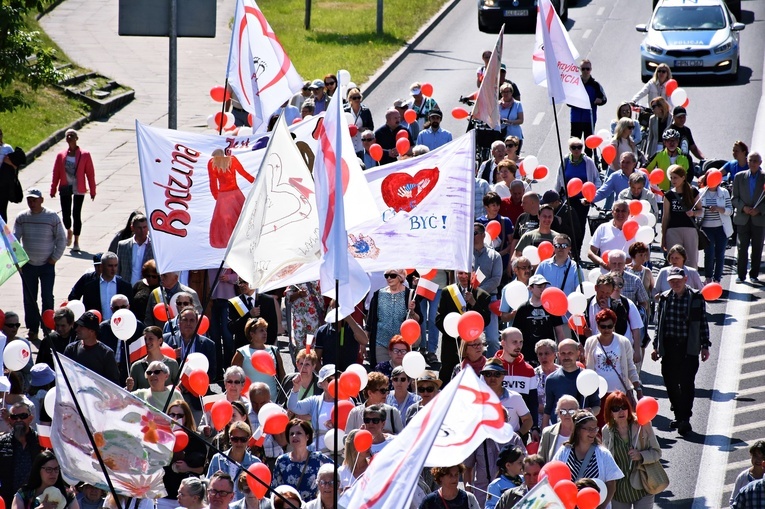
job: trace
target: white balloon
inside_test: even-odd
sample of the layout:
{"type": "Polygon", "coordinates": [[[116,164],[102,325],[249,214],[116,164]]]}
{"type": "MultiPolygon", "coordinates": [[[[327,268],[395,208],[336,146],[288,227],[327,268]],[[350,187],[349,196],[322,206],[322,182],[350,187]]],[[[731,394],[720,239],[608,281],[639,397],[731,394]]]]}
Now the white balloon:
{"type": "Polygon", "coordinates": [[[677,88],[672,92],[671,97],[671,101],[674,106],[682,106],[688,98],[688,96],[685,90],[681,88],[677,88]]]}
{"type": "Polygon", "coordinates": [[[605,501],[608,493],[607,488],[605,482],[597,478],[592,478],[594,482],[598,485],[598,489],[600,497],[600,500],[599,505],[602,505],[605,501]]]}
{"type": "Polygon", "coordinates": [[[647,215],[648,219],[648,226],[650,226],[652,228],[656,225],[657,221],[657,220],[656,216],[652,213],[648,213],[647,215]]]}
{"type": "Polygon", "coordinates": [[[648,217],[644,214],[642,213],[634,217],[634,220],[641,226],[648,226],[649,222],[648,217]]]}
{"type": "Polygon", "coordinates": [[[253,134],[252,129],[253,128],[246,126],[244,126],[239,128],[238,132],[238,136],[248,136],[253,134]]]}
{"type": "Polygon", "coordinates": [[[416,351],[410,351],[404,357],[402,363],[405,373],[411,378],[416,379],[422,375],[426,370],[427,364],[422,354],[416,351]]]}
{"type": "Polygon", "coordinates": [[[344,69],[340,69],[338,73],[337,77],[341,84],[350,85],[351,79],[351,77],[350,72],[344,69]]]}
{"type": "Polygon", "coordinates": [[[609,144],[612,138],[612,136],[611,132],[607,129],[604,128],[597,131],[596,135],[603,139],[604,143],[609,144]]]}
{"type": "Polygon", "coordinates": [[[582,284],[582,292],[587,300],[595,296],[596,292],[594,283],[587,281],[582,284]]]}
{"type": "Polygon", "coordinates": [[[599,389],[599,375],[594,370],[588,369],[584,369],[578,374],[576,381],[576,386],[579,393],[586,397],[596,393],[599,389]]]}
{"type": "Polygon", "coordinates": [[[524,169],[527,175],[532,176],[535,169],[539,166],[539,162],[537,157],[532,155],[524,157],[523,161],[524,169]]]}
{"type": "Polygon", "coordinates": [[[110,328],[116,337],[124,341],[130,339],[135,333],[137,326],[137,320],[134,314],[127,309],[120,309],[113,314],[110,323],[110,328]]]}
{"type": "Polygon", "coordinates": [[[29,362],[31,358],[31,349],[25,340],[17,339],[7,343],[3,355],[3,361],[6,367],[11,371],[18,371],[24,368],[29,362]]]}
{"type": "Polygon", "coordinates": [[[178,314],[177,305],[177,300],[180,294],[180,292],[175,294],[170,298],[169,305],[170,309],[171,308],[170,312],[172,316],[171,317],[171,318],[178,314]]]}
{"type": "Polygon", "coordinates": [[[259,411],[257,417],[259,422],[261,426],[265,423],[270,416],[283,412],[283,408],[274,403],[266,403],[259,411]]]}
{"type": "Polygon", "coordinates": [[[444,329],[447,334],[453,338],[459,337],[458,324],[461,316],[460,313],[454,312],[450,312],[444,319],[444,329]]]}
{"type": "Polygon", "coordinates": [[[567,296],[568,302],[568,312],[574,315],[581,315],[585,312],[587,303],[587,299],[584,294],[577,291],[575,291],[567,296]]]}
{"type": "Polygon", "coordinates": [[[601,270],[597,268],[591,269],[588,275],[588,281],[592,283],[593,285],[597,283],[597,281],[598,277],[602,274],[601,270]]]}
{"type": "Polygon", "coordinates": [[[215,114],[212,114],[207,117],[207,124],[210,129],[217,129],[217,127],[215,119],[215,114]]]}
{"type": "Polygon", "coordinates": [[[368,380],[368,374],[366,370],[362,365],[358,364],[351,364],[346,370],[346,372],[351,372],[357,374],[361,382],[360,389],[362,390],[367,386],[368,380]]]}
{"type": "Polygon", "coordinates": [[[235,125],[235,118],[232,112],[226,112],[225,115],[225,123],[224,128],[228,128],[234,125],[235,125]]]}
{"type": "Polygon", "coordinates": [[[352,113],[345,113],[345,115],[348,125],[354,124],[354,117],[352,113]]]}
{"type": "Polygon", "coordinates": [[[538,247],[531,245],[524,247],[522,252],[522,256],[526,257],[530,262],[532,266],[537,266],[541,262],[538,252],[538,247]]]}
{"type": "Polygon", "coordinates": [[[188,354],[186,361],[186,366],[189,366],[191,371],[197,370],[201,370],[207,372],[209,368],[209,361],[205,355],[201,353],[196,352],[188,354]]]}
{"type": "Polygon", "coordinates": [[[642,199],[640,201],[642,208],[642,213],[648,215],[646,216],[652,215],[652,209],[650,204],[648,200],[642,199]]]}
{"type": "Polygon", "coordinates": [[[608,391],[608,384],[604,377],[603,377],[599,375],[599,383],[598,394],[601,399],[605,396],[608,391]]]}
{"type": "Polygon", "coordinates": [[[46,394],[43,402],[46,413],[52,418],[54,414],[56,405],[56,391],[57,391],[56,387],[52,387],[46,394]]]}
{"type": "Polygon", "coordinates": [[[645,226],[641,226],[638,230],[635,236],[634,240],[637,241],[642,242],[647,245],[653,241],[655,237],[655,233],[652,227],[647,225],[645,226]]]}
{"type": "Polygon", "coordinates": [[[529,292],[526,286],[522,282],[515,280],[507,285],[503,291],[505,301],[511,309],[517,310],[521,305],[528,301],[529,297],[529,292]]]}
{"type": "Polygon", "coordinates": [[[79,300],[70,300],[65,307],[69,308],[73,312],[75,320],[79,319],[86,310],[84,304],[79,300]]]}
{"type": "Polygon", "coordinates": [[[343,450],[344,444],[345,434],[343,430],[339,429],[329,429],[324,436],[324,443],[326,448],[331,452],[335,452],[334,448],[335,434],[337,435],[338,450],[343,450]]]}

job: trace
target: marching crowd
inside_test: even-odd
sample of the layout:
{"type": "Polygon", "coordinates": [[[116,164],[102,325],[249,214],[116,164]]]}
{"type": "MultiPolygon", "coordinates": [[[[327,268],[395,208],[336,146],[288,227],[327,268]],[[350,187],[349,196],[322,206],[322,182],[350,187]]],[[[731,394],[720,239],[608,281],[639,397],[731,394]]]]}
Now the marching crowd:
{"type": "MultiPolygon", "coordinates": [[[[401,268],[386,270],[376,288],[337,329],[330,317],[334,303],[324,298],[316,281],[262,294],[229,269],[158,273],[146,216],[137,211],[67,295],[77,306],[54,307],[55,264],[68,246],[79,251],[83,198],[97,196],[93,162],[73,130],[66,133],[68,148],[57,157],[49,197],[60,196],[63,217],[45,207],[41,189],[26,190],[27,209],[15,218],[12,230],[30,257],[22,271],[27,339],[18,337],[20,314],[6,309],[2,328],[7,344],[23,340],[38,348],[37,357],[20,370],[7,372],[11,387],[4,395],[0,442],[0,491],[7,507],[15,509],[95,508],[110,504],[101,488],[81,483],[73,490],[62,478],[54,451],[41,448],[35,426],[52,421],[42,401],[55,382],[53,349],[129,391],[196,433],[165,469],[166,497],[156,501],[158,507],[265,509],[269,507],[333,508],[333,490],[345,490],[364,474],[370,462],[459,371],[470,366],[496,394],[515,433],[509,444],[485,441],[463,462],[422,471],[412,506],[418,508],[510,508],[537,483],[540,471],[553,461],[564,463],[575,489],[594,488],[600,495],[595,507],[650,507],[669,481],[660,462],[661,451],[649,419],[642,415],[641,363],[647,354],[658,360],[674,416],[668,425],[683,437],[691,433],[696,372],[709,357],[711,342],[705,300],[722,278],[725,249],[732,235],[738,246],[737,283],[758,284],[765,220],[761,156],[737,140],[732,159],[721,170],[694,167],[691,156],[703,157],[685,123],[686,110],[668,103],[669,68],[662,65],[633,102],[647,95],[653,112],[643,133],[629,102],[619,104],[609,140],[593,141],[597,107],[606,103],[604,88],[591,77],[592,63],[584,60],[580,70],[593,110],[571,109],[571,133],[556,189],[538,195],[521,156],[523,111],[517,86],[501,74],[499,107],[502,120],[497,131],[479,127],[479,140],[491,154],[476,167],[473,272],[434,270],[427,274],[401,268]],[[207,379],[232,406],[231,421],[218,427],[189,384],[178,381],[188,354],[202,354],[207,360],[207,379]],[[362,367],[364,386],[358,398],[346,401],[343,430],[334,430],[332,387],[338,388],[340,374],[362,367]],[[256,441],[261,409],[270,402],[282,406],[291,418],[284,429],[256,441]],[[274,495],[254,494],[243,470],[259,462],[269,467],[274,495]],[[135,333],[124,341],[112,331],[111,317],[124,309],[135,315],[135,333]],[[483,318],[483,334],[461,338],[456,319],[469,310],[483,318]],[[657,223],[667,266],[651,268],[650,252],[657,223]],[[591,239],[586,254],[593,267],[587,277],[579,256],[589,223],[591,239]],[[588,221],[591,204],[605,200],[608,214],[596,223],[588,221]],[[438,290],[426,298],[417,291],[421,278],[434,282],[438,290]],[[131,345],[144,341],[147,355],[134,361],[131,345]],[[601,162],[591,150],[610,146],[611,161],[601,162]],[[290,356],[282,354],[277,337],[287,335],[290,356]],[[408,319],[421,324],[415,335],[401,327],[408,319]],[[337,452],[330,438],[340,431],[346,436],[337,452]],[[555,301],[549,288],[561,289],[567,299],[555,301]],[[704,251],[703,282],[697,258],[704,251]]],[[[357,86],[346,87],[345,107],[358,157],[366,168],[431,151],[453,139],[440,125],[443,115],[424,84],[412,83],[409,100],[396,100],[378,130],[357,86]]],[[[295,118],[318,114],[341,95],[334,74],[308,82],[286,107],[295,118]]],[[[763,442],[758,442],[751,446],[752,466],[739,475],[731,500],[731,507],[763,507],[763,442]]],[[[239,125],[247,120],[235,100],[231,106],[239,125]]],[[[17,170],[11,163],[4,144],[4,172],[17,170]]]]}

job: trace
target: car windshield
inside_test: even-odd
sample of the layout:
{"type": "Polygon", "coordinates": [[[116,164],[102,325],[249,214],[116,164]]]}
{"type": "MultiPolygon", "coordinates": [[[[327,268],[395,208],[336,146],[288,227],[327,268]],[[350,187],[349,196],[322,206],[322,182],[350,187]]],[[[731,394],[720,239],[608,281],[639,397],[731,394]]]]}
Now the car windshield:
{"type": "Polygon", "coordinates": [[[652,29],[659,31],[665,31],[674,30],[678,31],[687,30],[719,30],[725,28],[726,25],[723,10],[720,6],[676,6],[668,7],[660,7],[655,14],[652,23],[652,29]]]}

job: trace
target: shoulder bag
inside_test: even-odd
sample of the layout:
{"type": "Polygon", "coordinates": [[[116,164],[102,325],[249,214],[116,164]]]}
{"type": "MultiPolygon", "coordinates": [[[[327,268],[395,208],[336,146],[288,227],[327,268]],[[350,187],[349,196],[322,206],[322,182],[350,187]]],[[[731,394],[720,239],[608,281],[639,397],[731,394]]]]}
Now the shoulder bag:
{"type": "Polygon", "coordinates": [[[669,478],[660,462],[659,461],[646,464],[642,463],[637,466],[637,470],[643,489],[650,494],[655,495],[664,491],[669,485],[669,478]]]}

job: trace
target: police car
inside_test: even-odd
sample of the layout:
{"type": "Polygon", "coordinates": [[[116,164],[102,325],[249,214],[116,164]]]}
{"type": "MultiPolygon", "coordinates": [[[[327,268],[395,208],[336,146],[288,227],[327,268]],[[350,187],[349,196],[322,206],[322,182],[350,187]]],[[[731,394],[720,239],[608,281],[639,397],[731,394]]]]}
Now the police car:
{"type": "MultiPolygon", "coordinates": [[[[478,0],[478,27],[481,32],[498,33],[503,23],[509,28],[513,28],[517,26],[534,27],[536,22],[537,12],[537,0],[478,0]]],[[[564,22],[568,19],[569,4],[574,4],[576,0],[551,0],[553,7],[564,22]]]]}
{"type": "Polygon", "coordinates": [[[652,77],[657,66],[663,63],[669,66],[674,76],[693,75],[726,76],[733,80],[738,77],[739,67],[739,34],[746,26],[736,21],[724,0],[660,0],[655,9],[648,25],[642,24],[636,26],[636,31],[647,34],[640,46],[641,58],[641,77],[644,83],[652,77]]]}

